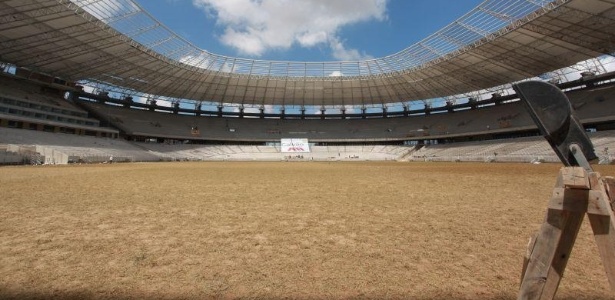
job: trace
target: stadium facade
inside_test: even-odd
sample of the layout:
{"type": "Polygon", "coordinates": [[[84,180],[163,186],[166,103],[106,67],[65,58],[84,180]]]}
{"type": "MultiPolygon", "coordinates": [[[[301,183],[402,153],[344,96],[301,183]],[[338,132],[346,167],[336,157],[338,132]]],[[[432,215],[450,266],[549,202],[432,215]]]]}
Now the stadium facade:
{"type": "Polygon", "coordinates": [[[131,0],[72,1],[64,0],[17,0],[0,2],[0,61],[2,65],[2,100],[0,104],[0,126],[92,136],[128,139],[135,142],[246,144],[257,146],[292,138],[307,139],[312,143],[353,145],[378,144],[408,145],[481,140],[536,135],[536,129],[509,87],[510,83],[538,77],[557,83],[567,91],[584,124],[594,132],[614,129],[613,72],[602,64],[615,50],[615,0],[524,0],[486,1],[456,21],[408,48],[384,57],[361,61],[314,62],[257,60],[217,55],[198,48],[175,34],[131,0]],[[565,77],[571,69],[577,78],[565,77]]]}

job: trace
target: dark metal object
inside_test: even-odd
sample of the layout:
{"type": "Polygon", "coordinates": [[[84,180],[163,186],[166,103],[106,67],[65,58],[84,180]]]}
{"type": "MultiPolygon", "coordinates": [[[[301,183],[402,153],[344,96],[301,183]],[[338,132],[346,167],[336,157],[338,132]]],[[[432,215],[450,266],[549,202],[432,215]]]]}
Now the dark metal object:
{"type": "Polygon", "coordinates": [[[569,148],[576,161],[579,166],[584,168],[588,173],[593,172],[593,170],[590,164],[586,158],[583,154],[581,149],[578,144],[574,143],[569,146],[569,148]]]}
{"type": "Polygon", "coordinates": [[[594,147],[575,114],[567,97],[559,88],[549,83],[538,81],[528,81],[513,85],[513,88],[521,99],[530,115],[538,127],[541,133],[549,143],[564,165],[569,166],[581,166],[592,171],[588,162],[598,158],[594,152],[594,147]],[[577,158],[582,153],[585,159],[577,158]]]}

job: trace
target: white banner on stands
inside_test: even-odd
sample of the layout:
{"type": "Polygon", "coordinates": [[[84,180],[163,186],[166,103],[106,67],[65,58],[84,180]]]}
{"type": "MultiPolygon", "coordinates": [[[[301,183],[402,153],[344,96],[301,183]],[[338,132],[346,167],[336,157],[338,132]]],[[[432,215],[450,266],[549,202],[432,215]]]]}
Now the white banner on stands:
{"type": "Polygon", "coordinates": [[[281,139],[281,152],[284,153],[309,153],[310,151],[309,142],[308,144],[308,139],[281,139]]]}

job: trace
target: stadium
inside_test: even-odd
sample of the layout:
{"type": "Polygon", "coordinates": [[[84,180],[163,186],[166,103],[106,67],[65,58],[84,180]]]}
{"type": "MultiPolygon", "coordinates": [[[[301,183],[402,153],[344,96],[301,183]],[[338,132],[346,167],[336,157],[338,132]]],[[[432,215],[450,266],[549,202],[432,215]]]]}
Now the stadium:
{"type": "MultiPolygon", "coordinates": [[[[511,85],[533,79],[552,83],[565,92],[576,114],[591,139],[598,159],[594,168],[606,175],[614,174],[615,117],[615,3],[611,0],[487,0],[455,21],[403,50],[380,58],[352,61],[275,61],[226,56],[202,50],[155,19],[135,0],[12,0],[0,2],[0,164],[0,172],[1,212],[0,298],[238,298],[513,299],[516,294],[527,239],[540,223],[560,160],[542,135],[511,85]]],[[[560,292],[565,299],[612,299],[588,226],[583,227],[560,292]]]]}

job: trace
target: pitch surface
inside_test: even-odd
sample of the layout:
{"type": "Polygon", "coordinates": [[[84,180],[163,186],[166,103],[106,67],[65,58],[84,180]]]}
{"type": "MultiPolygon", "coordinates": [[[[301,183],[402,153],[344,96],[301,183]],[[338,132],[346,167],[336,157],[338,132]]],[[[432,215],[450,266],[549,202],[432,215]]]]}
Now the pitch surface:
{"type": "MultiPolygon", "coordinates": [[[[0,168],[0,298],[246,298],[267,299],[288,298],[516,299],[523,256],[529,236],[539,228],[560,166],[547,164],[352,163],[162,163],[0,168]]],[[[558,294],[558,299],[615,299],[608,286],[589,225],[584,223],[558,294]]],[[[615,168],[598,166],[603,175],[615,175],[615,168]]]]}

